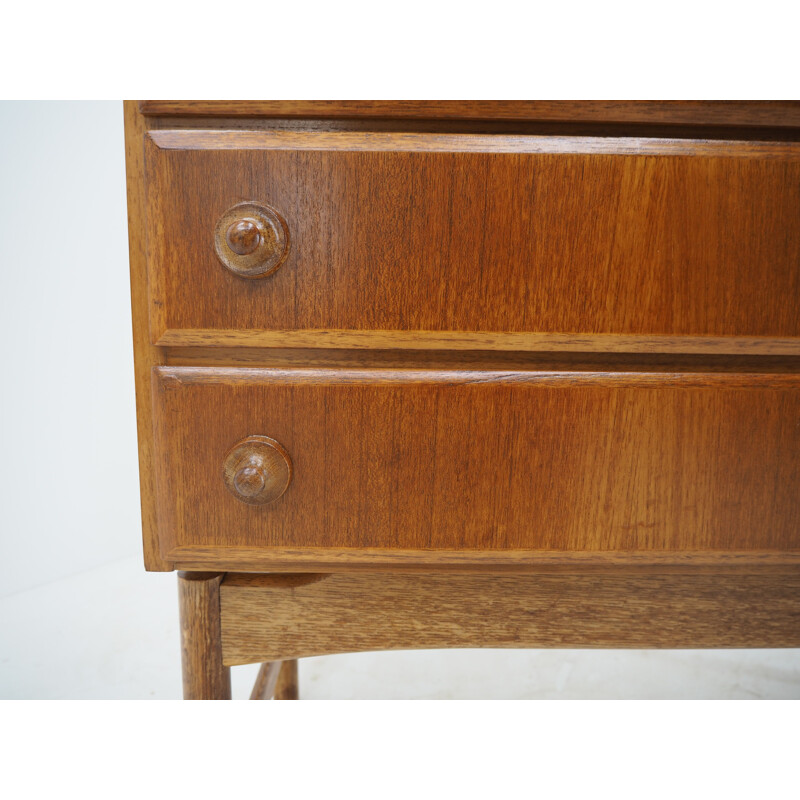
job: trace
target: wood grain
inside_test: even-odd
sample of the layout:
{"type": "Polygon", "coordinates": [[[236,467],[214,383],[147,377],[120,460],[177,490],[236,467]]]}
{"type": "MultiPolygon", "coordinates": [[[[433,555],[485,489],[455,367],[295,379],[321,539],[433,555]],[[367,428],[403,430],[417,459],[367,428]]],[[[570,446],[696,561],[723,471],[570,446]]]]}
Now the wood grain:
{"type": "Polygon", "coordinates": [[[607,647],[611,648],[800,647],[800,574],[777,581],[767,576],[716,574],[707,575],[623,577],[572,575],[528,577],[514,576],[416,575],[331,575],[312,582],[298,583],[293,576],[227,576],[221,591],[223,658],[226,665],[345,652],[456,647],[553,648],[607,647]]]}
{"type": "Polygon", "coordinates": [[[291,480],[292,470],[290,458],[280,443],[264,436],[251,436],[235,444],[228,453],[223,463],[223,479],[227,488],[239,501],[251,504],[264,504],[274,502],[285,492],[291,480]]]}
{"type": "Polygon", "coordinates": [[[459,134],[606,138],[611,139],[643,139],[746,142],[800,142],[800,127],[774,127],[667,124],[632,124],[585,122],[566,122],[495,120],[389,118],[299,118],[192,116],[148,116],[143,119],[151,132],[174,130],[216,131],[272,131],[317,132],[459,134]]]}
{"type": "Polygon", "coordinates": [[[445,350],[298,348],[171,347],[164,350],[165,364],[170,366],[253,367],[299,367],[405,369],[516,371],[521,370],[535,370],[543,372],[657,372],[666,373],[733,372],[752,374],[800,373],[800,356],[681,353],[677,354],[593,352],[545,352],[474,350],[445,350]]]}
{"type": "MultiPolygon", "coordinates": [[[[800,144],[748,143],[747,156],[727,142],[704,143],[703,155],[614,155],[615,140],[607,140],[603,154],[529,152],[349,151],[326,148],[327,134],[316,149],[161,149],[151,136],[146,143],[151,336],[159,344],[300,347],[409,347],[617,349],[695,348],[699,352],[798,352],[800,322],[800,144]],[[292,249],[280,270],[263,281],[244,281],[223,269],[213,250],[213,227],[226,209],[243,199],[267,203],[284,216],[292,233],[292,249]],[[768,156],[774,147],[784,154],[768,156]]],[[[257,132],[265,142],[278,134],[257,132]]],[[[549,137],[516,137],[531,142],[549,137]]]]}
{"type": "Polygon", "coordinates": [[[375,386],[436,384],[444,386],[533,384],[563,388],[601,386],[607,388],[735,388],[746,389],[774,388],[797,389],[800,385],[800,376],[793,372],[759,372],[715,371],[668,372],[661,370],[616,371],[597,369],[542,371],[538,369],[479,369],[381,368],[377,367],[359,368],[315,367],[267,368],[233,367],[214,369],[199,367],[165,367],[153,369],[157,380],[172,387],[199,385],[247,386],[268,383],[272,385],[310,385],[375,386]]]}
{"type": "MultiPolygon", "coordinates": [[[[142,101],[125,103],[132,298],[145,562],[148,569],[185,568],[179,579],[185,697],[230,698],[230,664],[270,661],[254,693],[297,698],[297,657],[337,652],[429,647],[800,647],[800,106],[799,102],[303,101],[142,101]],[[292,484],[274,504],[250,506],[225,489],[222,466],[233,445],[254,434],[277,439],[294,465],[292,484]],[[225,270],[214,248],[244,263],[267,245],[267,229],[223,213],[244,201],[265,204],[278,215],[288,254],[275,275],[248,281],[225,270]]],[[[248,498],[260,484],[259,463],[233,470],[248,498]]]]}
{"type": "Polygon", "coordinates": [[[217,369],[162,367],[153,372],[159,464],[159,515],[164,553],[177,560],[192,561],[181,548],[200,549],[224,561],[225,548],[261,549],[267,562],[271,551],[315,549],[415,551],[426,564],[425,551],[464,551],[488,567],[492,553],[515,550],[579,553],[628,552],[665,554],[685,551],[790,553],[800,551],[800,376],[788,374],[695,373],[691,374],[498,372],[413,370],[217,369]],[[224,488],[219,465],[232,444],[256,432],[280,440],[294,463],[293,481],[286,493],[270,506],[252,507],[239,502],[224,488]]]}
{"type": "Polygon", "coordinates": [[[365,548],[309,547],[255,547],[210,545],[206,546],[178,546],[168,552],[179,569],[200,570],[212,568],[241,572],[304,573],[423,572],[516,574],[542,574],[571,572],[578,568],[583,572],[612,575],[660,573],[665,574],[692,574],[717,570],[723,566],[728,573],[767,573],[779,581],[783,575],[795,574],[800,566],[800,551],[796,546],[791,550],[659,550],[578,550],[506,549],[502,550],[365,548]]]}
{"type": "Polygon", "coordinates": [[[217,221],[215,231],[215,250],[219,261],[237,277],[247,279],[263,279],[279,268],[288,253],[289,243],[289,232],[284,220],[269,207],[256,203],[238,203],[225,211],[217,221]]]}
{"type": "Polygon", "coordinates": [[[274,695],[275,700],[295,700],[299,699],[298,661],[295,659],[284,661],[283,660],[274,695]]]}
{"type": "Polygon", "coordinates": [[[485,135],[470,133],[313,131],[299,130],[226,130],[192,129],[152,129],[147,136],[160,150],[279,150],[358,152],[529,154],[690,156],[701,157],[774,159],[797,157],[799,145],[795,142],[771,141],[682,139],[655,137],[558,136],[498,134],[485,135]]]}
{"type": "Polygon", "coordinates": [[[134,101],[126,101],[124,105],[125,147],[127,182],[130,269],[136,397],[140,490],[144,561],[147,569],[153,571],[170,571],[173,565],[164,560],[159,553],[153,461],[153,429],[150,384],[150,371],[153,366],[164,363],[164,352],[150,344],[148,317],[147,266],[145,243],[144,214],[143,149],[144,124],[134,101]]]}
{"type": "Polygon", "coordinates": [[[303,117],[388,118],[501,120],[574,122],[765,126],[770,127],[800,127],[800,103],[796,101],[494,101],[488,100],[452,101],[174,101],[151,100],[139,102],[142,113],[148,115],[165,115],[271,117],[303,117]]]}
{"type": "MultiPolygon", "coordinates": [[[[363,331],[317,330],[267,330],[173,329],[163,332],[158,341],[160,345],[169,347],[228,348],[341,349],[366,350],[375,348],[413,350],[495,351],[696,354],[723,355],[754,354],[800,356],[800,338],[752,337],[651,336],[602,334],[514,333],[485,333],[475,332],[367,330],[363,331]]],[[[241,358],[247,358],[246,353],[240,352],[241,358]]]]}
{"type": "Polygon", "coordinates": [[[178,578],[184,699],[213,700],[231,699],[230,669],[222,662],[220,608],[220,594],[221,574],[180,572],[178,578]]]}
{"type": "Polygon", "coordinates": [[[250,696],[250,700],[272,700],[275,694],[278,681],[279,675],[282,670],[282,662],[278,661],[263,663],[257,675],[253,689],[250,696]]]}

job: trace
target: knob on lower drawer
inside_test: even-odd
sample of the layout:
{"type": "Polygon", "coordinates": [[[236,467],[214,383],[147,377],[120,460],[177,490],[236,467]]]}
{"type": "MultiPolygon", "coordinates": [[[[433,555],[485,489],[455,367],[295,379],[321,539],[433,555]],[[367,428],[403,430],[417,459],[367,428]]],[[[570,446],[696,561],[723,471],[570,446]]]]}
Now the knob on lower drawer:
{"type": "Polygon", "coordinates": [[[263,278],[273,273],[285,261],[289,248],[289,233],[285,220],[273,209],[260,203],[247,202],[234,205],[221,216],[215,228],[215,247],[217,255],[224,266],[239,277],[250,278],[263,278]]]}
{"type": "Polygon", "coordinates": [[[281,497],[290,484],[292,476],[292,465],[288,453],[278,442],[266,436],[254,435],[242,440],[232,447],[225,457],[223,468],[223,478],[226,486],[237,499],[248,504],[259,505],[271,503],[281,497]]]}

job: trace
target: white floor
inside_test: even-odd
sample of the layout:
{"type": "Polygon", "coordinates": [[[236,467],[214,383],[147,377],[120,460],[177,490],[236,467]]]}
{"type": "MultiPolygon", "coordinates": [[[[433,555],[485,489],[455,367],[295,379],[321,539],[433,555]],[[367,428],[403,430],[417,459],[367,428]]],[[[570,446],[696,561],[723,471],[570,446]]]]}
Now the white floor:
{"type": "MultiPolygon", "coordinates": [[[[800,650],[670,651],[591,651],[587,650],[509,651],[470,650],[466,651],[430,651],[343,655],[308,659],[300,661],[300,689],[304,699],[487,698],[495,699],[684,698],[763,698],[800,699],[800,650]]],[[[0,698],[75,699],[178,699],[181,691],[175,574],[145,573],[138,558],[129,558],[62,580],[0,599],[0,698]]],[[[247,698],[257,666],[233,668],[234,698],[247,698]]]]}

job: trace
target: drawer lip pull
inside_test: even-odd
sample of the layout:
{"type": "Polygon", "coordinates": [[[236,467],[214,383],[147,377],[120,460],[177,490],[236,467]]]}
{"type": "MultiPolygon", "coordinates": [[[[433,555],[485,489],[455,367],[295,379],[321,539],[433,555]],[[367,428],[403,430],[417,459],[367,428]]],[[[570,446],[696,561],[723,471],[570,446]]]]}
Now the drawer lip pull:
{"type": "Polygon", "coordinates": [[[321,131],[270,131],[195,129],[162,129],[150,131],[147,138],[160,150],[206,151],[215,150],[279,150],[331,152],[446,153],[477,153],[522,154],[698,157],[767,159],[800,157],[798,142],[769,140],[681,138],[628,136],[599,136],[452,133],[412,133],[321,131]]]}
{"type": "Polygon", "coordinates": [[[312,367],[230,367],[163,366],[153,368],[154,379],[166,390],[180,387],[217,385],[231,387],[264,385],[361,386],[401,386],[428,385],[449,386],[499,386],[504,385],[535,386],[576,390],[596,388],[611,389],[618,388],[659,390],[674,389],[755,390],[800,390],[800,375],[796,372],[757,372],[745,370],[738,372],[708,371],[635,371],[615,370],[601,371],[529,369],[480,369],[312,367]]]}
{"type": "Polygon", "coordinates": [[[800,356],[800,337],[750,336],[717,336],[654,334],[621,334],[426,330],[272,329],[168,328],[154,338],[153,343],[163,347],[193,347],[296,348],[367,350],[413,350],[555,352],[655,354],[755,355],[800,356]]]}

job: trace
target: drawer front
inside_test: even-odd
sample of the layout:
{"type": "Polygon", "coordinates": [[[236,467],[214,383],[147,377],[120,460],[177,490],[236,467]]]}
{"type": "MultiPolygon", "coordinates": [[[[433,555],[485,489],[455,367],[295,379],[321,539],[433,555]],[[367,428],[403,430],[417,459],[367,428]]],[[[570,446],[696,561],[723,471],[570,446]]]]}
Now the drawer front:
{"type": "MultiPolygon", "coordinates": [[[[406,134],[150,131],[146,143],[151,329],[153,341],[169,345],[216,344],[557,349],[721,350],[732,336],[735,351],[800,352],[800,148],[797,144],[406,134]],[[229,252],[228,228],[257,212],[243,202],[265,207],[268,242],[263,278],[257,280],[259,255],[229,252]]],[[[247,249],[247,238],[232,245],[247,249]]]]}
{"type": "Polygon", "coordinates": [[[406,370],[263,369],[164,367],[153,370],[160,538],[163,555],[179,564],[210,559],[220,568],[238,556],[238,566],[269,567],[269,559],[301,562],[306,552],[327,553],[344,565],[372,551],[377,560],[403,556],[423,563],[442,553],[456,554],[463,562],[500,560],[513,552],[523,559],[554,553],[588,556],[619,553],[670,558],[688,554],[783,554],[800,551],[800,377],[789,375],[490,372],[406,370]]]}

